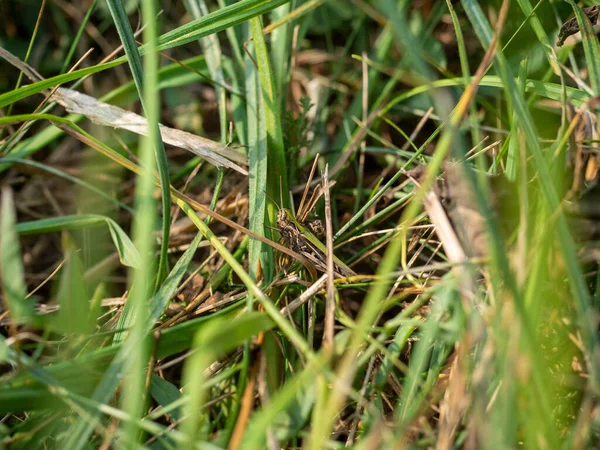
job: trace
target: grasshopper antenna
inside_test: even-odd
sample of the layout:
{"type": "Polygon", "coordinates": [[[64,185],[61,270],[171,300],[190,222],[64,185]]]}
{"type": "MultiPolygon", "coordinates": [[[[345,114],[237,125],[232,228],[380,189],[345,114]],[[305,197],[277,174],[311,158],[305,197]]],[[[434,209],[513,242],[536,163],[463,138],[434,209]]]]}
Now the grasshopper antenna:
{"type": "Polygon", "coordinates": [[[279,180],[280,194],[280,202],[282,208],[283,206],[283,202],[282,185],[282,178],[280,175],[279,180]]]}
{"type": "Polygon", "coordinates": [[[264,191],[266,195],[271,201],[272,203],[276,205],[278,209],[281,209],[281,207],[269,194],[265,189],[264,191]]]}

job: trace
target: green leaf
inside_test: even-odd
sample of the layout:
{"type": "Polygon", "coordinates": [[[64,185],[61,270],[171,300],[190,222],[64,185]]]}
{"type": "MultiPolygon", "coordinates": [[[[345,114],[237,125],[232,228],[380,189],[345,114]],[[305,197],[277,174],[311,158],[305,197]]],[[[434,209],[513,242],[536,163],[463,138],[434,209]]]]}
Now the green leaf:
{"type": "Polygon", "coordinates": [[[197,234],[190,244],[188,248],[177,262],[161,286],[159,290],[152,298],[149,305],[150,314],[148,320],[149,328],[152,327],[162,314],[167,306],[171,298],[179,288],[181,280],[185,274],[194,255],[203,237],[201,233],[197,234]]]}
{"type": "MultiPolygon", "coordinates": [[[[150,391],[152,396],[160,406],[165,407],[174,402],[179,400],[182,396],[181,392],[174,385],[163,378],[155,375],[153,375],[151,380],[150,391]]],[[[181,416],[181,408],[176,408],[167,413],[173,421],[178,421],[181,416]]]]}
{"type": "Polygon", "coordinates": [[[66,262],[62,270],[59,285],[57,297],[60,306],[57,323],[58,331],[66,335],[78,333],[81,334],[86,334],[93,331],[95,318],[90,313],[90,297],[84,277],[84,268],[73,242],[71,240],[67,234],[63,238],[63,244],[66,262]]]}
{"type": "Polygon", "coordinates": [[[192,354],[186,362],[184,369],[184,391],[189,397],[189,401],[186,405],[185,412],[186,419],[182,430],[188,437],[190,444],[186,449],[193,449],[193,444],[200,436],[199,430],[203,429],[202,424],[202,414],[198,405],[202,404],[204,398],[205,370],[215,359],[245,343],[249,339],[256,335],[269,329],[273,326],[273,321],[267,314],[255,312],[247,312],[231,320],[213,320],[197,332],[192,349],[192,354]]]}
{"type": "MultiPolygon", "coordinates": [[[[160,180],[162,212],[162,235],[160,253],[160,258],[158,263],[156,280],[157,286],[162,282],[167,273],[167,258],[171,217],[170,182],[168,162],[158,123],[160,106],[157,90],[157,81],[158,59],[156,53],[156,18],[145,17],[145,30],[144,35],[148,51],[146,57],[146,70],[145,72],[127,14],[121,0],[106,0],[124,48],[144,112],[148,121],[148,139],[141,138],[141,143],[153,147],[160,180]]],[[[153,173],[154,165],[148,157],[148,164],[143,164],[145,158],[141,157],[142,165],[148,173],[153,173]]],[[[151,0],[144,3],[145,9],[151,9],[150,15],[154,16],[154,5],[151,0]]],[[[141,193],[136,190],[136,197],[140,195],[146,196],[151,195],[146,185],[141,193]]]]}
{"type": "Polygon", "coordinates": [[[176,29],[166,33],[159,37],[159,51],[183,45],[208,35],[216,33],[267,13],[276,8],[290,1],[291,0],[242,0],[220,9],[198,19],[190,22],[176,29]]]}
{"type": "Polygon", "coordinates": [[[538,39],[542,45],[542,48],[547,58],[549,65],[551,66],[555,73],[557,73],[561,70],[551,51],[552,46],[542,23],[534,11],[543,2],[538,2],[535,8],[533,8],[529,0],[517,0],[518,3],[534,31],[538,39]]]}
{"type": "Polygon", "coordinates": [[[589,71],[591,86],[593,90],[597,95],[600,91],[600,44],[596,35],[593,30],[592,26],[589,19],[575,3],[573,0],[567,0],[574,10],[582,35],[582,40],[586,62],[589,71]]]}
{"type": "MultiPolygon", "coordinates": [[[[266,214],[266,193],[268,189],[267,173],[268,165],[268,157],[263,102],[260,93],[258,75],[253,66],[250,57],[247,57],[245,84],[246,96],[246,105],[248,150],[249,170],[249,224],[250,230],[260,235],[265,235],[265,229],[264,225],[266,214]]],[[[249,271],[252,277],[256,277],[258,268],[256,263],[260,262],[263,266],[263,273],[272,273],[273,263],[273,253],[271,248],[252,238],[249,244],[249,261],[257,262],[249,265],[249,271]]]]}
{"type": "Polygon", "coordinates": [[[19,237],[15,226],[16,214],[12,191],[3,187],[1,196],[0,221],[0,275],[4,297],[10,311],[12,322],[16,324],[33,324],[35,320],[34,302],[26,299],[27,290],[24,278],[24,274],[19,237]]]}
{"type": "Polygon", "coordinates": [[[15,90],[10,91],[0,95],[0,108],[4,107],[43,91],[83,77],[92,74],[120,65],[124,60],[116,60],[111,62],[82,69],[53,77],[27,85],[15,90]]]}
{"type": "Polygon", "coordinates": [[[80,42],[81,37],[98,3],[98,0],[93,0],[93,2],[88,8],[85,16],[81,22],[79,28],[75,37],[72,41],[70,46],[69,51],[62,65],[61,72],[66,72],[71,62],[73,56],[80,42]]]}
{"type": "Polygon", "coordinates": [[[41,219],[33,221],[20,223],[16,227],[17,232],[24,235],[86,228],[106,224],[109,229],[114,244],[117,250],[121,263],[127,266],[136,267],[140,264],[140,255],[136,248],[128,236],[114,220],[105,216],[89,214],[83,215],[70,215],[53,218],[41,219]]]}
{"type": "MultiPolygon", "coordinates": [[[[255,46],[255,50],[262,95],[262,103],[267,139],[267,147],[268,169],[267,174],[268,192],[274,198],[278,198],[280,192],[287,194],[288,190],[287,170],[286,157],[281,126],[281,115],[279,98],[269,56],[262,29],[262,24],[260,18],[252,18],[249,23],[255,46]]],[[[275,205],[268,203],[267,208],[271,222],[274,223],[276,214],[275,205]]],[[[288,196],[285,194],[283,207],[289,204],[288,196]]]]}

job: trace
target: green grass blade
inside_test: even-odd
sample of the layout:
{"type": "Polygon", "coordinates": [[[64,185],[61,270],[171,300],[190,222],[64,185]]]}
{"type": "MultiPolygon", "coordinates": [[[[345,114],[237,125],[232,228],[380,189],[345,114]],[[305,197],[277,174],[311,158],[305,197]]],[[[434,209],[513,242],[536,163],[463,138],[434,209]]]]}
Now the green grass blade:
{"type": "MultiPolygon", "coordinates": [[[[418,86],[403,93],[391,99],[382,111],[382,114],[386,113],[399,103],[403,102],[416,96],[433,90],[439,88],[454,86],[464,86],[464,78],[456,78],[454,79],[443,79],[434,81],[427,85],[418,86]]],[[[526,83],[526,91],[544,98],[561,101],[563,94],[563,87],[559,84],[528,79],[526,83]]],[[[566,91],[573,105],[579,107],[583,105],[590,97],[590,95],[578,89],[567,87],[566,91]]],[[[500,76],[484,76],[479,85],[482,87],[490,87],[503,89],[503,82],[500,76]]],[[[469,82],[473,81],[471,76],[469,82]]]]}
{"type": "Polygon", "coordinates": [[[539,41],[542,45],[542,48],[545,54],[549,64],[555,73],[559,73],[561,69],[551,52],[552,46],[545,30],[540,20],[534,11],[543,3],[539,1],[534,8],[529,0],[517,0],[518,3],[534,31],[539,41]]]}
{"type": "Polygon", "coordinates": [[[582,34],[582,40],[587,66],[589,70],[590,82],[593,90],[597,95],[600,91],[600,44],[593,29],[589,19],[575,3],[573,0],[567,0],[573,9],[582,34]]]}
{"type": "MultiPolygon", "coordinates": [[[[150,389],[152,397],[156,400],[159,405],[166,407],[171,404],[178,401],[182,398],[182,394],[177,387],[163,378],[156,375],[152,375],[150,389]]],[[[181,419],[181,408],[177,408],[170,411],[168,414],[171,420],[177,421],[181,419]]]]}
{"type": "MultiPolygon", "coordinates": [[[[267,177],[267,192],[274,198],[279,198],[280,192],[288,193],[287,169],[281,124],[281,116],[279,98],[273,73],[269,55],[262,31],[262,26],[260,18],[254,18],[249,21],[254,43],[256,59],[261,88],[261,100],[262,114],[266,131],[266,149],[268,170],[266,171],[267,177]]],[[[271,223],[275,223],[276,207],[265,199],[265,192],[257,191],[263,186],[256,186],[255,193],[255,204],[266,206],[271,223]]],[[[258,153],[252,158],[256,161],[262,157],[263,146],[257,148],[258,153]]],[[[264,166],[256,165],[257,176],[266,170],[264,166]]],[[[273,274],[265,272],[265,279],[269,280],[273,274]]],[[[284,195],[284,205],[288,202],[287,195],[284,195]]],[[[260,219],[256,219],[255,226],[259,227],[260,219]]]]}
{"type": "Polygon", "coordinates": [[[157,88],[157,81],[158,59],[156,52],[157,21],[152,0],[145,1],[143,11],[150,10],[151,15],[144,16],[145,23],[144,36],[148,50],[145,67],[142,66],[142,62],[124,6],[120,0],[106,0],[123,45],[142,105],[148,121],[148,138],[154,148],[156,163],[161,183],[162,223],[162,238],[159,264],[157,270],[156,282],[160,284],[167,273],[167,257],[171,218],[170,211],[170,185],[168,161],[158,126],[159,114],[159,104],[157,88]]]}
{"type": "Polygon", "coordinates": [[[171,31],[164,34],[159,37],[159,49],[160,51],[182,45],[196,40],[242,23],[256,17],[267,13],[283,4],[287,3],[291,0],[242,0],[220,9],[171,31]]]}
{"type": "MultiPolygon", "coordinates": [[[[280,192],[287,193],[288,187],[287,172],[285,158],[285,151],[283,143],[283,135],[281,127],[279,96],[276,90],[276,86],[269,55],[262,31],[262,25],[259,18],[254,18],[249,22],[255,46],[255,51],[260,82],[262,90],[262,100],[267,136],[267,151],[269,169],[268,174],[268,192],[274,198],[278,198],[280,192]]],[[[273,223],[275,215],[275,206],[268,204],[269,217],[273,223]]],[[[284,196],[284,205],[287,205],[287,196],[284,196]]]]}
{"type": "MultiPolygon", "coordinates": [[[[594,350],[600,343],[595,328],[592,322],[590,296],[578,262],[575,246],[563,213],[559,207],[559,199],[538,140],[534,124],[524,99],[521,95],[502,52],[498,50],[496,55],[505,91],[510,100],[524,132],[528,148],[532,153],[538,171],[541,188],[550,211],[557,211],[557,235],[559,240],[569,279],[584,337],[585,347],[589,352],[590,357],[595,354],[594,350]]],[[[489,45],[492,33],[488,23],[477,3],[473,0],[463,0],[463,5],[480,40],[485,45],[489,45]]],[[[593,382],[596,386],[600,386],[600,374],[597,369],[600,365],[593,363],[590,368],[593,382]]]]}
{"type": "Polygon", "coordinates": [[[15,90],[10,91],[0,95],[0,108],[4,107],[43,91],[66,83],[70,81],[76,80],[88,75],[100,72],[119,65],[124,62],[120,60],[116,60],[111,62],[73,71],[68,73],[59,75],[27,85],[15,90]]]}
{"type": "MultiPolygon", "coordinates": [[[[221,134],[221,141],[224,145],[227,140],[227,103],[226,92],[222,86],[225,82],[222,65],[223,63],[223,57],[218,37],[215,33],[200,40],[200,44],[206,57],[207,65],[212,78],[219,84],[215,86],[215,90],[218,101],[219,109],[219,118],[221,134]]],[[[186,0],[184,4],[194,19],[198,19],[209,14],[205,0],[186,0]]]]}
{"type": "MultiPolygon", "coordinates": [[[[451,0],[446,0],[447,6],[450,13],[457,41],[461,70],[464,79],[465,87],[469,82],[471,73],[465,41],[460,22],[452,4],[451,0]]],[[[471,126],[472,142],[472,146],[477,145],[481,140],[481,132],[477,115],[477,110],[475,102],[470,105],[469,118],[471,126]]]]}
{"type": "MultiPolygon", "coordinates": [[[[267,203],[265,193],[268,189],[267,174],[268,164],[267,141],[263,102],[260,93],[260,86],[257,72],[252,64],[250,57],[247,57],[245,84],[246,96],[247,139],[249,164],[249,226],[252,231],[260,235],[265,235],[265,223],[267,203]]],[[[249,261],[260,261],[264,273],[269,274],[273,272],[273,251],[261,242],[252,239],[249,244],[249,261]]],[[[255,278],[258,273],[258,264],[251,264],[249,268],[250,274],[255,278]]]]}
{"type": "MultiPolygon", "coordinates": [[[[511,132],[509,139],[509,144],[506,163],[506,168],[505,172],[508,179],[512,181],[516,181],[517,175],[517,169],[519,165],[520,151],[520,145],[519,138],[520,134],[518,124],[518,119],[513,112],[511,132]]],[[[519,87],[524,91],[526,80],[527,67],[528,67],[527,60],[523,60],[521,64],[519,72],[519,87]]]]}
{"type": "Polygon", "coordinates": [[[156,294],[152,298],[148,307],[149,311],[148,324],[151,326],[158,320],[168,305],[170,300],[178,289],[181,281],[186,272],[193,257],[203,237],[199,232],[190,244],[190,246],[176,263],[156,294]]]}
{"type": "Polygon", "coordinates": [[[147,300],[162,282],[167,273],[167,256],[170,232],[171,212],[171,201],[169,171],[168,163],[159,128],[158,70],[159,61],[156,49],[157,43],[158,26],[156,5],[154,0],[142,0],[142,18],[145,26],[143,36],[148,50],[145,56],[143,66],[127,16],[121,2],[117,0],[106,0],[120,36],[148,122],[148,136],[140,138],[140,164],[144,172],[137,177],[135,197],[136,210],[133,226],[133,236],[142,256],[141,265],[133,272],[130,295],[119,322],[121,326],[132,327],[127,342],[136,343],[124,364],[127,375],[127,381],[121,401],[124,410],[135,420],[123,426],[124,441],[128,447],[133,448],[137,446],[141,429],[137,423],[145,413],[148,400],[147,387],[145,383],[148,362],[150,355],[149,341],[146,337],[148,318],[147,300]],[[155,266],[153,255],[154,245],[155,202],[153,198],[155,167],[158,167],[161,190],[162,214],[162,239],[158,267],[155,266]]]}
{"type": "Polygon", "coordinates": [[[279,99],[281,107],[285,108],[287,97],[287,93],[283,86],[287,86],[287,78],[289,73],[290,51],[294,51],[290,47],[291,42],[290,25],[289,21],[283,21],[289,14],[291,8],[291,4],[287,3],[275,9],[271,13],[271,22],[281,24],[271,32],[271,53],[273,62],[272,66],[274,85],[275,91],[281,93],[281,97],[279,99]]]}
{"type": "Polygon", "coordinates": [[[0,236],[0,275],[3,294],[7,306],[10,311],[12,323],[16,325],[23,324],[31,324],[35,322],[34,302],[26,299],[27,290],[24,277],[24,272],[19,239],[16,228],[16,212],[12,193],[6,186],[1,193],[0,236]]]}
{"type": "Polygon", "coordinates": [[[89,7],[72,42],[64,62],[61,69],[61,72],[66,72],[72,60],[72,58],[76,50],[86,26],[88,24],[92,14],[97,6],[98,0],[94,0],[92,4],[89,7]]]}
{"type": "Polygon", "coordinates": [[[18,233],[23,235],[53,232],[65,230],[73,230],[86,228],[101,225],[105,225],[109,227],[111,237],[119,255],[120,262],[125,265],[131,267],[139,267],[141,259],[140,254],[128,236],[114,220],[108,217],[99,215],[88,214],[86,215],[71,215],[19,223],[15,228],[18,233]]]}
{"type": "Polygon", "coordinates": [[[56,329],[60,332],[69,336],[77,334],[86,334],[93,332],[96,315],[92,316],[91,298],[86,285],[84,275],[84,268],[77,249],[67,234],[63,239],[63,249],[66,261],[65,266],[61,271],[61,275],[57,295],[60,307],[57,322],[56,329]]]}

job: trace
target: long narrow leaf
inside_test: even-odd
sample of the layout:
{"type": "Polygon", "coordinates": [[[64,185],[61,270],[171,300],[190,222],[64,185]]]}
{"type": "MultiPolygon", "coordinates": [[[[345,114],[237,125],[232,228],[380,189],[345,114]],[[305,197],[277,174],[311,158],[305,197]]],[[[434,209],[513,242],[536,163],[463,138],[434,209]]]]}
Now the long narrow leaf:
{"type": "MultiPolygon", "coordinates": [[[[141,59],[129,21],[122,2],[118,0],[107,0],[108,5],[126,54],[128,61],[148,123],[148,138],[154,150],[161,186],[162,220],[162,239],[156,280],[159,284],[167,273],[167,257],[171,218],[170,211],[170,182],[168,162],[158,125],[159,113],[158,95],[156,91],[157,81],[158,60],[156,54],[156,18],[146,19],[146,28],[143,36],[150,36],[148,47],[147,60],[151,61],[145,76],[141,59]]],[[[152,0],[144,3],[147,7],[154,11],[152,0]]]]}
{"type": "Polygon", "coordinates": [[[34,305],[31,300],[26,299],[26,289],[20,244],[17,232],[15,207],[12,192],[7,188],[3,188],[1,194],[0,213],[0,277],[3,294],[11,315],[11,319],[15,325],[22,324],[32,324],[35,318],[34,305]]]}
{"type": "Polygon", "coordinates": [[[107,225],[121,261],[124,265],[131,267],[137,267],[140,263],[140,254],[128,236],[114,220],[105,216],[88,214],[86,215],[71,215],[19,223],[15,228],[18,233],[25,235],[86,228],[101,225],[107,225]]]}

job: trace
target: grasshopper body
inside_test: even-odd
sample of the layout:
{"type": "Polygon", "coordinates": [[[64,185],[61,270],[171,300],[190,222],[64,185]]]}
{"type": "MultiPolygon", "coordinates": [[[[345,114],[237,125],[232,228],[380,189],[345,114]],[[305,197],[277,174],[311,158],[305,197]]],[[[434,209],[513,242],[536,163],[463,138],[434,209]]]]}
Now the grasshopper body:
{"type": "MultiPolygon", "coordinates": [[[[308,214],[312,210],[323,193],[322,185],[318,185],[313,192],[309,200],[305,203],[311,181],[317,165],[319,156],[317,155],[314,160],[298,211],[297,217],[288,209],[283,207],[282,191],[280,187],[280,205],[273,201],[278,207],[277,228],[284,242],[294,251],[308,260],[320,272],[327,272],[327,249],[315,234],[320,235],[324,234],[323,226],[319,220],[307,221],[308,214]]],[[[354,272],[333,254],[334,266],[334,275],[339,278],[355,276],[354,272]]]]}
{"type": "MultiPolygon", "coordinates": [[[[277,223],[279,231],[284,241],[289,245],[291,249],[307,258],[314,265],[316,269],[322,272],[326,272],[326,247],[311,231],[297,220],[289,209],[285,208],[280,208],[278,214],[277,223]]],[[[357,274],[334,255],[334,275],[340,278],[350,277],[357,274]]],[[[310,228],[317,229],[322,228],[321,222],[316,220],[317,224],[310,228]]]]}

